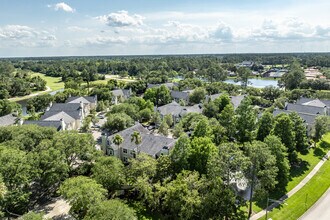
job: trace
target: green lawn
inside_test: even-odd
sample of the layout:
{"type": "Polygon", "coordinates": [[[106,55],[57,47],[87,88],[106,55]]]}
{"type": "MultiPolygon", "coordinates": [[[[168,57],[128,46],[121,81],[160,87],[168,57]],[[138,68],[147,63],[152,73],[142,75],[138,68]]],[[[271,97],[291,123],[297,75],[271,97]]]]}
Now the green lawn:
{"type": "MultiPolygon", "coordinates": [[[[291,190],[297,185],[309,174],[330,148],[330,133],[329,133],[325,135],[324,134],[323,140],[318,143],[317,142],[317,147],[314,149],[310,149],[308,153],[307,154],[303,154],[299,153],[298,156],[301,160],[300,166],[298,167],[293,167],[290,172],[291,176],[291,180],[290,181],[286,187],[286,192],[289,192],[291,190]]],[[[262,201],[256,202],[253,203],[253,211],[256,213],[266,208],[266,200],[262,201]]],[[[278,199],[282,197],[285,193],[285,192],[277,192],[270,195],[270,198],[274,199],[278,199]]]]}
{"type": "MultiPolygon", "coordinates": [[[[300,190],[296,193],[290,198],[286,200],[287,205],[283,205],[277,208],[270,212],[269,217],[273,219],[297,219],[310,207],[317,201],[330,186],[330,164],[328,160],[326,162],[311,180],[300,190]]],[[[312,154],[305,155],[305,159],[309,161],[314,165],[309,167],[313,168],[320,160],[330,148],[330,133],[326,134],[328,135],[324,135],[323,140],[318,143],[316,149],[314,149],[312,154]]],[[[287,187],[292,189],[292,188],[299,183],[302,178],[298,177],[300,178],[295,178],[287,187]]],[[[304,177],[308,174],[310,169],[303,175],[304,177]]]]}
{"type": "Polygon", "coordinates": [[[47,82],[47,86],[49,86],[52,91],[58,90],[64,88],[64,84],[61,80],[61,77],[53,77],[47,76],[43,74],[39,73],[33,73],[32,76],[39,76],[47,82]]]}

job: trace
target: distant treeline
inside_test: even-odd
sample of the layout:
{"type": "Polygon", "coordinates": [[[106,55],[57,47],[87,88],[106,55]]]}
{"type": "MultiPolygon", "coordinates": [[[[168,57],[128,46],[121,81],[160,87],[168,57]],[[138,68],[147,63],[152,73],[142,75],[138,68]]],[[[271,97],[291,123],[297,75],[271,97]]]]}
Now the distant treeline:
{"type": "Polygon", "coordinates": [[[253,53],[249,54],[201,54],[191,55],[187,54],[177,55],[141,55],[119,56],[76,56],[42,57],[33,57],[11,58],[2,58],[2,60],[7,60],[12,62],[25,61],[76,61],[87,60],[91,61],[102,60],[106,61],[111,60],[142,60],[140,59],[148,60],[152,60],[159,59],[163,60],[178,59],[196,59],[215,58],[227,63],[238,63],[246,60],[261,63],[265,65],[286,64],[291,63],[294,59],[298,59],[302,65],[315,66],[330,67],[330,53],[253,53]]]}

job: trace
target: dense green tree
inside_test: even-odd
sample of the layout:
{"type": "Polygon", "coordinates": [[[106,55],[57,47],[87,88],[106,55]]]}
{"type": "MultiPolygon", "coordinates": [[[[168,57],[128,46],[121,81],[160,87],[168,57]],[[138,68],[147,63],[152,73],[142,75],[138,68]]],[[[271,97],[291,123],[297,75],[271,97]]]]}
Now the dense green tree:
{"type": "Polygon", "coordinates": [[[140,116],[138,116],[140,121],[145,122],[147,122],[151,120],[152,116],[152,111],[148,108],[144,108],[146,109],[141,109],[143,110],[139,111],[138,115],[140,116]]]}
{"type": "Polygon", "coordinates": [[[65,154],[58,149],[53,148],[51,141],[47,140],[43,140],[29,155],[29,159],[31,160],[31,165],[33,166],[35,174],[34,180],[41,188],[41,189],[50,194],[56,191],[59,183],[68,177],[69,169],[69,165],[65,161],[65,154]]]}
{"type": "Polygon", "coordinates": [[[283,113],[281,113],[275,117],[274,127],[271,134],[275,135],[281,139],[281,141],[285,146],[288,150],[288,154],[290,162],[292,163],[296,161],[297,159],[297,155],[295,147],[296,146],[295,141],[294,125],[292,121],[289,116],[283,113]]]}
{"type": "Polygon", "coordinates": [[[214,100],[214,102],[218,108],[218,113],[221,113],[227,105],[231,104],[231,100],[228,94],[224,93],[225,94],[222,94],[217,98],[214,100]]]}
{"type": "Polygon", "coordinates": [[[190,165],[190,169],[198,171],[201,174],[205,174],[207,170],[207,163],[210,157],[216,153],[217,149],[213,142],[212,142],[211,138],[205,137],[195,137],[191,142],[191,153],[188,160],[190,165]]]}
{"type": "Polygon", "coordinates": [[[160,125],[158,130],[159,132],[160,133],[164,135],[164,136],[168,136],[169,132],[169,127],[165,120],[163,120],[160,125]]]}
{"type": "Polygon", "coordinates": [[[126,204],[119,200],[115,199],[111,200],[103,201],[95,203],[88,211],[87,214],[84,218],[84,220],[96,220],[94,219],[101,220],[136,220],[137,218],[134,209],[131,208],[126,204]]]}
{"type": "Polygon", "coordinates": [[[237,71],[237,80],[241,82],[241,86],[246,88],[248,84],[248,80],[251,74],[251,70],[245,67],[239,67],[237,71]]]}
{"type": "Polygon", "coordinates": [[[110,113],[114,114],[117,113],[124,113],[128,115],[132,118],[136,120],[137,118],[138,120],[138,115],[139,107],[137,105],[126,103],[120,103],[122,104],[112,106],[110,113]]]}
{"type": "Polygon", "coordinates": [[[46,90],[46,81],[39,76],[35,76],[31,78],[31,83],[32,81],[33,85],[37,91],[41,91],[46,90]]]}
{"type": "Polygon", "coordinates": [[[126,168],[126,173],[127,179],[129,184],[135,184],[135,183],[139,177],[143,177],[141,178],[147,177],[147,179],[151,179],[156,175],[157,165],[157,161],[153,158],[143,153],[139,153],[136,158],[131,158],[129,162],[129,164],[126,168]]]}
{"type": "Polygon", "coordinates": [[[216,117],[218,112],[219,112],[219,108],[218,107],[215,103],[216,102],[210,101],[205,103],[204,102],[203,109],[203,114],[209,118],[216,117]]]}
{"type": "Polygon", "coordinates": [[[186,170],[190,169],[190,165],[189,160],[190,156],[192,153],[191,143],[189,137],[185,134],[183,134],[178,140],[175,144],[174,148],[170,151],[170,156],[173,166],[175,172],[178,173],[182,171],[182,170],[186,170]]]}
{"type": "Polygon", "coordinates": [[[3,203],[4,208],[10,212],[17,214],[22,214],[26,212],[30,197],[30,193],[28,189],[31,180],[33,176],[31,165],[25,152],[17,149],[5,146],[0,146],[0,173],[7,189],[6,198],[4,204],[3,203]]]}
{"type": "Polygon", "coordinates": [[[238,144],[230,143],[223,143],[218,148],[218,152],[210,157],[207,166],[208,170],[207,171],[207,175],[209,179],[220,177],[223,182],[228,189],[232,180],[238,180],[244,177],[243,173],[248,168],[249,162],[247,158],[239,148],[238,144]]]}
{"type": "Polygon", "coordinates": [[[21,113],[21,106],[18,104],[14,102],[10,102],[9,100],[4,99],[0,99],[0,117],[14,112],[17,111],[19,113],[21,113]]]}
{"type": "Polygon", "coordinates": [[[81,134],[75,131],[63,131],[55,134],[53,140],[53,147],[61,151],[65,155],[64,160],[70,169],[70,173],[74,172],[75,167],[89,164],[91,160],[93,160],[99,153],[95,148],[95,143],[92,134],[81,134]]]}
{"type": "Polygon", "coordinates": [[[217,177],[210,179],[209,178],[206,184],[207,189],[207,193],[203,196],[202,205],[201,219],[246,219],[245,213],[241,209],[241,204],[245,204],[242,202],[237,204],[238,199],[235,194],[236,194],[233,188],[225,185],[221,178],[217,177]]]}
{"type": "Polygon", "coordinates": [[[306,151],[308,147],[307,128],[304,121],[303,120],[296,112],[292,112],[294,113],[290,113],[289,115],[293,123],[293,129],[295,136],[295,144],[296,144],[295,148],[296,150],[301,152],[306,151]]]}
{"type": "Polygon", "coordinates": [[[43,140],[47,139],[49,140],[53,138],[53,137],[56,133],[56,129],[48,127],[42,127],[34,125],[26,125],[22,126],[15,126],[1,127],[0,130],[0,143],[2,143],[7,146],[17,147],[18,148],[25,151],[31,151],[35,149],[43,140]]]}
{"type": "Polygon", "coordinates": [[[299,88],[300,84],[305,78],[304,72],[300,65],[298,61],[294,61],[291,65],[288,73],[284,74],[279,83],[282,86],[289,90],[299,88]]]}
{"type": "Polygon", "coordinates": [[[313,134],[314,140],[317,141],[321,140],[322,136],[327,132],[330,130],[330,120],[328,116],[317,116],[315,119],[314,129],[313,134]]]}
{"type": "Polygon", "coordinates": [[[200,216],[200,211],[202,203],[202,199],[200,193],[203,186],[203,182],[200,178],[199,173],[194,171],[182,171],[177,177],[176,179],[166,184],[164,187],[163,209],[167,211],[171,215],[173,219],[198,219],[200,216]]]}
{"type": "Polygon", "coordinates": [[[268,146],[264,143],[259,141],[255,141],[246,145],[245,146],[245,150],[246,156],[250,159],[251,165],[250,169],[247,169],[246,174],[249,182],[250,188],[250,202],[249,209],[248,218],[250,218],[252,211],[252,204],[253,198],[262,196],[266,194],[273,189],[277,183],[276,177],[278,172],[278,168],[276,166],[276,157],[272,153],[268,146]]]}
{"type": "Polygon", "coordinates": [[[81,219],[85,217],[89,209],[105,199],[106,191],[101,184],[99,184],[94,180],[90,178],[82,176],[78,176],[65,180],[60,187],[60,192],[63,197],[68,201],[71,207],[70,210],[70,214],[77,218],[81,219]]]}
{"type": "Polygon", "coordinates": [[[172,127],[173,123],[174,123],[173,118],[174,117],[170,114],[168,114],[164,116],[164,120],[169,127],[172,127]]]}
{"type": "Polygon", "coordinates": [[[207,119],[201,119],[197,124],[192,134],[192,137],[211,137],[212,135],[212,130],[207,119]]]}
{"type": "Polygon", "coordinates": [[[128,115],[124,113],[117,113],[113,114],[110,114],[108,115],[106,123],[104,124],[104,128],[114,133],[114,132],[118,132],[130,127],[134,124],[134,120],[128,115]]]}
{"type": "Polygon", "coordinates": [[[237,118],[235,114],[234,108],[232,104],[228,104],[230,105],[227,105],[218,117],[219,119],[220,124],[225,128],[225,134],[227,138],[231,138],[235,137],[236,133],[237,118]]]}
{"type": "Polygon", "coordinates": [[[33,106],[36,112],[45,111],[48,106],[49,108],[50,103],[53,101],[53,97],[49,94],[45,94],[43,95],[39,95],[32,98],[27,101],[27,111],[31,110],[33,106]]]}
{"type": "Polygon", "coordinates": [[[206,94],[206,90],[203,88],[197,88],[190,94],[189,98],[189,102],[192,104],[198,104],[202,102],[205,98],[206,94]]]}
{"type": "Polygon", "coordinates": [[[281,92],[282,91],[278,88],[274,86],[266,86],[266,87],[262,89],[262,97],[266,99],[271,101],[272,102],[280,96],[281,92]]]}
{"type": "Polygon", "coordinates": [[[246,142],[251,141],[255,138],[255,135],[257,116],[256,112],[251,104],[251,100],[248,98],[244,98],[240,105],[236,110],[237,114],[237,128],[236,126],[237,132],[237,139],[242,143],[246,142]]]}
{"type": "Polygon", "coordinates": [[[224,81],[227,77],[227,73],[219,64],[215,64],[213,65],[206,70],[207,77],[211,83],[215,81],[224,81]]]}
{"type": "Polygon", "coordinates": [[[271,132],[273,128],[274,118],[272,114],[268,112],[264,112],[261,117],[258,123],[257,140],[263,141],[265,137],[267,137],[271,132]]]}
{"type": "Polygon", "coordinates": [[[154,103],[154,105],[159,106],[161,106],[170,103],[172,99],[171,96],[169,89],[164,85],[163,85],[159,87],[148,88],[144,94],[144,99],[148,101],[148,100],[154,103]]]}
{"type": "Polygon", "coordinates": [[[91,91],[90,95],[95,96],[93,95],[97,95],[98,102],[99,101],[106,101],[111,102],[113,98],[113,94],[111,90],[112,89],[107,87],[104,87],[100,88],[95,88],[91,91]]]}
{"type": "MultiPolygon", "coordinates": [[[[279,171],[276,178],[277,182],[277,186],[283,189],[285,189],[286,186],[290,179],[290,168],[289,161],[287,157],[288,156],[287,152],[287,148],[282,144],[280,139],[276,136],[272,135],[270,135],[265,138],[264,143],[266,143],[274,156],[276,157],[276,167],[277,167],[279,171]]],[[[278,187],[277,190],[281,190],[278,187]]]]}
{"type": "Polygon", "coordinates": [[[121,187],[124,183],[125,179],[124,170],[124,166],[122,162],[118,158],[114,157],[99,157],[94,164],[93,168],[92,169],[92,177],[100,184],[111,193],[117,190],[121,189],[121,187]]]}

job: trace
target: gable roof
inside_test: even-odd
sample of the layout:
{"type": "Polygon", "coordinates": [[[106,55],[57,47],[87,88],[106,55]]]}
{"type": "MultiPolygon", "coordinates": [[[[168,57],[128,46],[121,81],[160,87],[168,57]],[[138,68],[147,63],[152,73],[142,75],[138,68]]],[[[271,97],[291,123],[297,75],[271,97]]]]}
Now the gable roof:
{"type": "Polygon", "coordinates": [[[152,83],[148,84],[147,88],[150,88],[159,87],[163,85],[170,89],[171,89],[175,86],[179,86],[178,85],[177,83],[170,83],[156,84],[150,84],[152,83]]]}
{"type": "Polygon", "coordinates": [[[158,107],[157,109],[161,115],[165,115],[170,114],[176,116],[180,115],[181,111],[182,113],[183,107],[181,105],[174,101],[171,102],[171,103],[158,107]]]}
{"type": "Polygon", "coordinates": [[[188,91],[176,91],[172,90],[171,93],[171,97],[175,99],[189,100],[189,98],[190,92],[188,91]]]}
{"type": "MultiPolygon", "coordinates": [[[[304,121],[308,126],[309,128],[313,128],[312,127],[315,122],[315,118],[319,115],[304,113],[297,113],[304,121]]],[[[276,116],[282,113],[288,114],[292,113],[292,111],[288,111],[277,109],[275,111],[274,109],[273,115],[276,116]]]]}
{"type": "Polygon", "coordinates": [[[230,96],[231,102],[233,105],[235,110],[237,108],[245,97],[245,95],[240,95],[238,96],[230,96]]]}
{"type": "Polygon", "coordinates": [[[25,121],[24,120],[23,125],[28,125],[33,124],[44,127],[52,127],[56,128],[57,131],[61,130],[62,126],[61,121],[43,121],[37,120],[39,121],[25,121]]]}
{"type": "Polygon", "coordinates": [[[206,95],[206,100],[210,100],[213,101],[218,98],[223,94],[221,93],[216,93],[218,94],[206,95]]]}
{"type": "Polygon", "coordinates": [[[97,99],[97,97],[95,96],[76,96],[74,97],[69,97],[66,102],[67,103],[79,103],[81,102],[85,104],[96,103],[97,99]]]}
{"type": "MultiPolygon", "coordinates": [[[[60,121],[62,119],[66,124],[70,124],[71,122],[75,121],[75,117],[77,117],[77,116],[73,117],[71,116],[74,112],[73,113],[72,111],[70,116],[70,112],[69,113],[69,114],[65,112],[61,111],[62,112],[46,112],[41,118],[41,120],[46,121],[60,121]]],[[[79,114],[78,116],[79,117],[79,114]]]]}
{"type": "Polygon", "coordinates": [[[315,99],[304,103],[301,104],[304,105],[305,105],[317,107],[324,107],[327,105],[318,99],[315,99]]]}
{"type": "Polygon", "coordinates": [[[136,131],[139,132],[141,137],[141,144],[138,145],[139,152],[142,152],[147,154],[151,156],[155,155],[162,150],[164,146],[171,147],[172,147],[175,142],[175,140],[171,138],[169,138],[162,136],[157,136],[149,133],[149,131],[143,127],[140,123],[138,123],[133,126],[122,131],[112,135],[108,137],[109,142],[112,143],[112,141],[115,135],[121,135],[124,140],[123,142],[120,146],[123,148],[130,150],[136,150],[137,147],[135,143],[131,142],[131,136],[135,130],[136,131]]]}
{"type": "Polygon", "coordinates": [[[5,126],[7,126],[12,125],[16,123],[17,117],[15,116],[11,113],[12,114],[5,115],[0,117],[0,127],[5,126]]]}
{"type": "Polygon", "coordinates": [[[131,92],[129,91],[131,90],[125,89],[118,89],[110,91],[112,92],[113,96],[119,97],[120,96],[128,98],[129,97],[131,92]]]}
{"type": "Polygon", "coordinates": [[[51,106],[51,108],[47,111],[56,111],[58,112],[62,111],[66,112],[71,111],[77,111],[81,109],[80,104],[81,103],[56,103],[51,106]]]}
{"type": "Polygon", "coordinates": [[[324,113],[324,107],[309,106],[309,105],[296,104],[288,103],[285,109],[289,111],[293,111],[299,113],[317,114],[323,115],[324,113]]]}
{"type": "Polygon", "coordinates": [[[198,113],[202,113],[202,106],[198,104],[197,104],[193,106],[182,106],[176,102],[174,101],[172,101],[172,102],[168,104],[157,108],[160,114],[164,116],[169,114],[177,117],[178,116],[182,116],[186,114],[187,113],[193,112],[198,113]]]}

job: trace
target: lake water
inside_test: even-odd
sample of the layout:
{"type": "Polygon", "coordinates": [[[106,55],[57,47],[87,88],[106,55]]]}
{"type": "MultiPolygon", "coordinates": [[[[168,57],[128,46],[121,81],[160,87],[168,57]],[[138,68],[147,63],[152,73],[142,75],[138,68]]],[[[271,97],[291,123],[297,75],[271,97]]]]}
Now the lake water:
{"type": "MultiPolygon", "coordinates": [[[[278,81],[276,80],[271,79],[267,79],[253,78],[254,79],[249,79],[249,84],[247,85],[252,87],[259,88],[263,88],[267,86],[273,86],[278,87],[278,81]]],[[[224,82],[237,85],[241,85],[241,82],[235,82],[235,80],[231,79],[227,79],[229,80],[225,80],[224,82]]]]}

